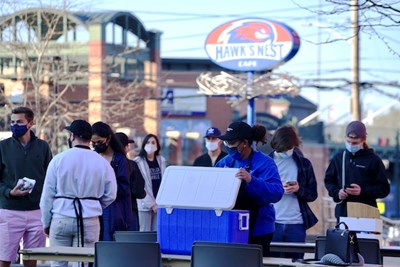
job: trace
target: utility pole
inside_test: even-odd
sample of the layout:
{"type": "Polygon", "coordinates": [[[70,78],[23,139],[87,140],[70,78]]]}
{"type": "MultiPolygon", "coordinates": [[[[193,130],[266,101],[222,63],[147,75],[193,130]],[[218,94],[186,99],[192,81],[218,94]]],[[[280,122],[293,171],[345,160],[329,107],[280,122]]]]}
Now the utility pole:
{"type": "Polygon", "coordinates": [[[359,9],[358,4],[358,0],[351,0],[351,12],[352,34],[352,76],[352,83],[351,106],[351,112],[353,120],[360,120],[361,118],[360,96],[359,91],[359,37],[360,39],[359,30],[359,19],[358,15],[359,9]]]}
{"type": "Polygon", "coordinates": [[[400,179],[399,180],[400,170],[400,166],[399,162],[400,158],[400,150],[399,145],[400,147],[399,140],[400,134],[399,129],[397,129],[396,134],[396,145],[395,156],[394,165],[393,178],[395,189],[395,194],[394,199],[396,199],[395,204],[395,217],[396,219],[400,218],[400,207],[399,200],[400,189],[399,185],[400,179]]]}

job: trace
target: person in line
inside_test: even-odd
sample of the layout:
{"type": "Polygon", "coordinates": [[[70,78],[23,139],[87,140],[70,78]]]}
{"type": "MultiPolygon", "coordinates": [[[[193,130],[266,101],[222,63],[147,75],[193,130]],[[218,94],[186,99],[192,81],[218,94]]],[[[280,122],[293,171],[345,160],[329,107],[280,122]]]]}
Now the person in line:
{"type": "Polygon", "coordinates": [[[275,219],[275,211],[272,203],[276,203],[282,198],[284,191],[280,178],[277,167],[273,160],[262,152],[253,149],[253,142],[265,144],[267,131],[265,127],[261,125],[255,125],[252,127],[246,123],[241,121],[237,121],[230,124],[226,130],[226,134],[219,137],[224,143],[228,150],[228,155],[216,163],[216,167],[220,167],[239,168],[235,176],[242,180],[237,199],[235,204],[234,209],[250,210],[250,222],[249,243],[262,245],[263,249],[263,256],[269,256],[270,252],[270,244],[273,236],[275,219]]]}
{"type": "MultiPolygon", "coordinates": [[[[42,213],[42,222],[45,233],[49,235],[50,246],[93,247],[99,238],[100,229],[99,218],[102,214],[102,210],[112,203],[116,197],[117,187],[114,173],[107,161],[89,148],[92,135],[91,125],[86,120],[74,120],[71,125],[64,128],[70,132],[68,142],[70,149],[56,155],[51,161],[47,170],[43,193],[40,200],[40,205],[42,213]]],[[[53,267],[60,266],[67,267],[69,262],[63,261],[55,261],[50,265],[53,267]]]]}
{"type": "MultiPolygon", "coordinates": [[[[39,206],[40,197],[42,193],[43,185],[47,168],[49,163],[52,158],[52,154],[48,143],[36,137],[32,129],[34,122],[34,113],[30,108],[21,106],[16,108],[11,111],[10,125],[12,137],[0,141],[0,255],[0,267],[9,267],[16,260],[21,239],[25,249],[45,246],[45,241],[46,237],[43,231],[39,206]],[[35,184],[25,184],[22,180],[25,177],[34,180],[35,184]]],[[[24,267],[35,267],[37,264],[36,260],[23,260],[24,267]]]]}
{"type": "Polygon", "coordinates": [[[158,207],[155,200],[161,183],[162,177],[166,167],[166,161],[160,154],[161,147],[157,136],[153,134],[147,134],[143,140],[139,154],[134,160],[136,162],[145,181],[145,185],[146,197],[137,201],[139,213],[139,219],[140,231],[157,231],[157,213],[158,207]]]}
{"type": "Polygon", "coordinates": [[[326,188],[330,196],[336,204],[335,211],[335,216],[338,222],[340,217],[347,217],[347,202],[356,202],[366,204],[377,208],[376,200],[387,196],[390,192],[390,186],[387,178],[385,174],[385,168],[382,161],[372,148],[367,145],[367,133],[365,125],[360,121],[352,121],[346,126],[345,145],[346,149],[334,155],[326,171],[324,180],[326,188]],[[344,178],[342,173],[344,170],[344,178]]]}
{"type": "MultiPolygon", "coordinates": [[[[144,188],[144,180],[136,162],[128,159],[130,166],[130,183],[131,189],[132,211],[132,221],[131,225],[129,229],[131,231],[139,231],[139,220],[137,203],[137,199],[143,199],[146,195],[144,188]]],[[[122,132],[116,132],[115,135],[124,147],[127,154],[129,150],[129,144],[135,144],[134,140],[128,138],[126,134],[122,132]]]]}
{"type": "Polygon", "coordinates": [[[101,155],[110,164],[114,171],[116,177],[117,187],[117,196],[114,202],[103,210],[103,215],[101,218],[101,227],[100,240],[105,241],[110,241],[114,240],[114,231],[125,231],[129,230],[132,220],[131,188],[129,179],[130,173],[130,169],[128,161],[126,157],[124,148],[116,137],[110,126],[103,122],[99,121],[92,125],[92,129],[93,133],[92,138],[92,145],[95,151],[101,155]]]}
{"type": "MultiPolygon", "coordinates": [[[[275,230],[272,241],[275,242],[293,242],[304,243],[306,239],[306,230],[315,225],[319,221],[308,205],[308,203],[316,200],[318,196],[316,180],[312,164],[308,159],[304,157],[300,150],[301,141],[294,127],[290,125],[286,125],[278,128],[273,135],[271,141],[271,146],[273,150],[269,155],[277,165],[285,193],[280,201],[274,204],[276,213],[275,230]]],[[[278,252],[271,255],[277,257],[302,259],[305,253],[292,253],[278,252]]]]}
{"type": "Polygon", "coordinates": [[[227,155],[227,153],[223,151],[222,151],[221,147],[222,143],[222,140],[218,139],[221,134],[221,133],[219,129],[215,127],[212,127],[208,128],[204,137],[205,139],[205,145],[207,149],[207,153],[205,153],[196,158],[192,166],[214,167],[216,162],[217,162],[221,159],[227,155]]]}

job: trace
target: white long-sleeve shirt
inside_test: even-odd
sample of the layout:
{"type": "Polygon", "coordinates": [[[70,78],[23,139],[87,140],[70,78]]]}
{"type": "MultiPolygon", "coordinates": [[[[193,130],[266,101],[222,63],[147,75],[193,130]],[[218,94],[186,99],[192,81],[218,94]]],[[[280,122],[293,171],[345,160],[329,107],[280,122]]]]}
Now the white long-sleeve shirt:
{"type": "Polygon", "coordinates": [[[108,206],[116,199],[117,187],[115,174],[109,162],[108,162],[96,152],[82,147],[74,147],[55,156],[49,164],[40,201],[40,205],[42,216],[42,223],[44,228],[49,227],[52,217],[58,217],[62,216],[69,217],[76,217],[74,208],[73,199],[68,199],[64,197],[74,198],[77,197],[81,199],[82,207],[82,214],[83,218],[96,217],[102,215],[102,209],[108,206]],[[99,200],[93,200],[83,199],[81,198],[97,198],[99,200]]]}

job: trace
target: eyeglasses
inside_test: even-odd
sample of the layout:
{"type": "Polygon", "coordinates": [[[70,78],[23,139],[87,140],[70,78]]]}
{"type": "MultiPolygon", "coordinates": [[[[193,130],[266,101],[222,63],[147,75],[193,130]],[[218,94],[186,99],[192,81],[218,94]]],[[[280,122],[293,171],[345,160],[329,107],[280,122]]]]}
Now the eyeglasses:
{"type": "Polygon", "coordinates": [[[240,141],[241,140],[233,140],[229,141],[223,141],[224,145],[228,147],[237,147],[239,145],[240,141]]]}

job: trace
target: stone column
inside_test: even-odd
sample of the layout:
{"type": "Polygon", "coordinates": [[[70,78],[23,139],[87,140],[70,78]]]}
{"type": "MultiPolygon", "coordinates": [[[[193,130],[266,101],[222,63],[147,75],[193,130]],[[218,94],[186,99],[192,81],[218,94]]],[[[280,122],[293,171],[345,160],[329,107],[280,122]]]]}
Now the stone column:
{"type": "Polygon", "coordinates": [[[89,42],[88,69],[89,73],[88,82],[88,120],[91,124],[96,122],[102,120],[103,115],[102,94],[104,89],[107,84],[106,75],[105,56],[105,30],[103,24],[94,24],[89,26],[90,39],[89,42]]]}
{"type": "Polygon", "coordinates": [[[145,93],[146,97],[144,104],[144,128],[147,133],[151,133],[160,136],[160,127],[161,117],[159,79],[159,74],[161,71],[160,44],[161,32],[155,31],[149,31],[149,36],[150,40],[148,46],[150,49],[150,61],[145,62],[145,75],[144,75],[148,92],[149,93],[145,93]]]}

